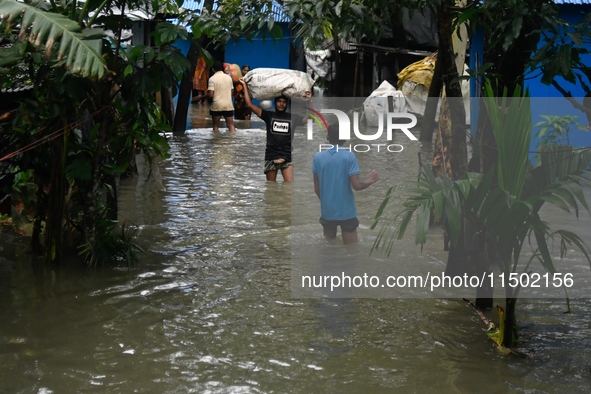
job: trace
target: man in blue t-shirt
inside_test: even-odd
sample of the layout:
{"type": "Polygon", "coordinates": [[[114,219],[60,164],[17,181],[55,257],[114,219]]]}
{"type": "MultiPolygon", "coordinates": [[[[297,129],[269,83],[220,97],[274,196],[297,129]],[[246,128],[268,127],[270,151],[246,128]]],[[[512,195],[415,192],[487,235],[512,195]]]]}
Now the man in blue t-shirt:
{"type": "Polygon", "coordinates": [[[314,187],[316,195],[320,198],[321,208],[321,215],[320,222],[323,226],[324,236],[328,239],[336,238],[338,226],[341,226],[342,238],[345,244],[357,242],[357,232],[358,222],[353,190],[364,190],[378,180],[377,170],[372,170],[367,179],[362,181],[359,177],[359,168],[356,156],[349,150],[343,147],[338,134],[338,126],[332,124],[328,129],[328,139],[333,148],[316,153],[314,157],[312,171],[314,175],[314,187]]]}

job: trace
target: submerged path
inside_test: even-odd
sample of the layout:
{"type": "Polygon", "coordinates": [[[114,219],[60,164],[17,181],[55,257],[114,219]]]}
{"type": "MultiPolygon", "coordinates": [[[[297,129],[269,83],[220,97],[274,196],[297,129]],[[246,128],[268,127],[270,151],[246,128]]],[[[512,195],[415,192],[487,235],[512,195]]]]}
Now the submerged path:
{"type": "MultiPolygon", "coordinates": [[[[292,242],[294,238],[309,251],[324,251],[343,246],[323,241],[318,221],[319,206],[311,188],[311,176],[302,152],[295,151],[296,183],[266,183],[261,170],[265,135],[256,122],[238,125],[238,132],[213,134],[205,121],[183,135],[170,136],[171,158],[157,162],[159,172],[148,179],[141,175],[121,182],[121,219],[140,228],[140,243],[148,251],[136,269],[33,271],[25,249],[0,241],[0,255],[12,264],[10,271],[0,271],[0,393],[127,392],[173,393],[380,393],[461,393],[492,392],[588,393],[590,388],[591,329],[589,325],[591,310],[587,302],[573,300],[573,315],[564,315],[565,303],[555,300],[520,301],[519,317],[529,325],[523,332],[531,341],[532,360],[502,357],[490,344],[479,318],[459,299],[368,298],[293,298],[292,293],[292,242]]],[[[389,186],[415,174],[417,149],[406,157],[388,158],[390,171],[380,173],[380,183],[358,195],[361,226],[359,250],[366,250],[375,235],[368,229],[377,204],[389,186]]],[[[422,252],[411,240],[397,244],[393,257],[377,256],[395,269],[415,264],[443,265],[445,256],[436,240],[422,252]]],[[[362,169],[370,170],[371,158],[360,157],[362,169]]]]}

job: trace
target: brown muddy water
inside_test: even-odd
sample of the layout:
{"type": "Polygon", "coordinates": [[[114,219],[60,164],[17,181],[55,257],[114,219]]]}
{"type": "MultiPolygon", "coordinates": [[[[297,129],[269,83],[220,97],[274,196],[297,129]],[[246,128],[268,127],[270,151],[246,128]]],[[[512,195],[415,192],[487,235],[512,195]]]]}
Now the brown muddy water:
{"type": "MultiPolygon", "coordinates": [[[[260,121],[239,122],[237,133],[211,133],[206,107],[192,106],[193,128],[182,135],[170,136],[171,158],[158,162],[158,171],[146,180],[146,172],[121,182],[120,219],[140,229],[139,242],[147,251],[136,268],[34,270],[27,246],[4,233],[0,242],[0,393],[445,393],[591,393],[591,307],[587,299],[571,300],[572,314],[565,314],[565,300],[523,299],[518,304],[518,319],[523,326],[521,349],[533,358],[502,356],[487,337],[481,320],[461,299],[292,297],[291,252],[293,213],[297,214],[298,235],[309,253],[342,246],[337,243],[327,244],[321,236],[318,201],[314,195],[307,154],[299,151],[304,136],[297,135],[294,157],[297,178],[294,184],[266,183],[262,170],[265,135],[260,121]]],[[[418,152],[430,158],[431,145],[407,144],[403,152],[380,158],[380,182],[357,194],[360,222],[360,241],[356,250],[367,251],[376,235],[369,228],[372,218],[389,185],[416,178],[418,152]]],[[[411,238],[398,244],[392,257],[378,256],[396,268],[423,264],[444,267],[446,256],[436,229],[422,253],[411,238]]],[[[362,178],[376,162],[359,153],[362,178]]],[[[578,223],[583,229],[590,227],[588,215],[578,223]]]]}

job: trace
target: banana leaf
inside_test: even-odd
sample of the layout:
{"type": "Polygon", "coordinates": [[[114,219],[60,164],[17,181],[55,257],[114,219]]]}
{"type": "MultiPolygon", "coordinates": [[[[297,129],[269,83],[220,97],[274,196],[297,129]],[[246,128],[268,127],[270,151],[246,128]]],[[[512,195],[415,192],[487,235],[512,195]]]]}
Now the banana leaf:
{"type": "Polygon", "coordinates": [[[20,25],[19,39],[27,40],[37,47],[42,47],[47,57],[55,56],[59,61],[73,73],[84,77],[100,79],[105,75],[106,66],[101,54],[101,46],[102,40],[95,38],[96,31],[92,30],[83,34],[79,24],[63,15],[44,11],[31,5],[14,0],[0,0],[0,15],[9,27],[14,24],[20,25]],[[59,48],[54,52],[55,43],[59,43],[59,48]],[[86,39],[92,35],[92,39],[86,39]]]}

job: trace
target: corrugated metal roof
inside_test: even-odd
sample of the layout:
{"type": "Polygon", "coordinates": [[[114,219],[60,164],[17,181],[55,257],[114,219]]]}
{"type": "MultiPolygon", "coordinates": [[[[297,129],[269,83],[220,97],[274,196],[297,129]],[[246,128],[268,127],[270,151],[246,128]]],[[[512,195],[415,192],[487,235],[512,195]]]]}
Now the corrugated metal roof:
{"type": "MultiPolygon", "coordinates": [[[[285,13],[281,5],[274,1],[272,6],[272,10],[274,15],[275,22],[289,22],[290,20],[289,16],[285,13]]],[[[205,0],[184,0],[182,8],[189,9],[187,10],[201,11],[203,8],[205,0]]],[[[217,1],[214,1],[213,7],[214,11],[217,7],[217,1]]]]}
{"type": "Polygon", "coordinates": [[[591,0],[554,0],[554,3],[557,4],[564,5],[564,4],[583,5],[591,5],[591,0]]]}

